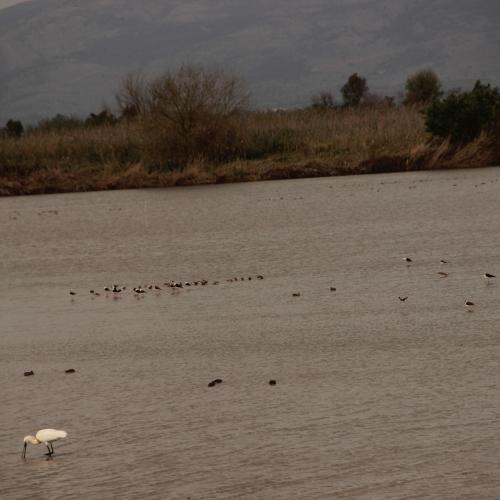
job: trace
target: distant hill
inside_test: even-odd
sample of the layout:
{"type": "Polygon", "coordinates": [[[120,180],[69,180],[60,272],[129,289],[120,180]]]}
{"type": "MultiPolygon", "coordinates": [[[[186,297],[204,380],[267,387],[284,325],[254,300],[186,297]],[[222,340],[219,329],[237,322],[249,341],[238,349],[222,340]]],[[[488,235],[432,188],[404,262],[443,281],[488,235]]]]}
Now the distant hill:
{"type": "Polygon", "coordinates": [[[0,10],[0,123],[11,117],[29,121],[58,113],[86,114],[99,108],[104,102],[113,103],[114,93],[124,75],[140,69],[147,75],[188,62],[217,65],[246,79],[257,106],[284,107],[306,104],[312,93],[325,88],[336,92],[348,76],[355,71],[366,77],[371,90],[392,94],[402,90],[406,77],[417,69],[431,67],[436,70],[448,87],[469,86],[477,78],[500,84],[500,2],[495,0],[252,0],[106,0],[34,0],[0,10]]]}

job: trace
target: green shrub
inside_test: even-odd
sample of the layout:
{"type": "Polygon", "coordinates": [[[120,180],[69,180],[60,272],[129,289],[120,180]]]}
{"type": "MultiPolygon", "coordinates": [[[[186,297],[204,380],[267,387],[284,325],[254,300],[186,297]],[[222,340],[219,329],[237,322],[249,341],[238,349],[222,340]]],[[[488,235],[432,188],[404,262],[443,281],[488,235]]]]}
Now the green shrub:
{"type": "Polygon", "coordinates": [[[4,134],[8,137],[21,137],[24,131],[24,128],[21,122],[17,120],[12,120],[11,118],[6,124],[4,130],[4,134]]]}
{"type": "Polygon", "coordinates": [[[353,73],[348,79],[341,89],[342,97],[343,95],[344,105],[348,107],[352,106],[356,106],[360,104],[363,99],[368,93],[369,89],[366,82],[366,79],[361,77],[356,73],[353,73]]]}
{"type": "Polygon", "coordinates": [[[96,114],[97,113],[92,113],[86,118],[85,123],[86,126],[94,127],[98,126],[107,125],[113,125],[117,123],[117,119],[109,110],[105,109],[100,112],[96,114]]]}
{"type": "Polygon", "coordinates": [[[484,132],[489,134],[498,133],[500,121],[500,93],[498,88],[492,88],[489,84],[485,85],[477,81],[472,91],[451,95],[441,100],[435,100],[425,113],[426,117],[425,123],[427,131],[434,137],[448,139],[454,143],[468,143],[484,132]]]}
{"type": "Polygon", "coordinates": [[[62,131],[67,130],[76,129],[83,126],[83,122],[79,117],[71,116],[60,114],[55,115],[55,116],[41,120],[38,124],[33,130],[44,131],[44,132],[55,131],[62,131]]]}
{"type": "Polygon", "coordinates": [[[249,139],[243,146],[240,156],[246,159],[257,159],[264,158],[270,155],[285,154],[292,153],[299,149],[302,145],[303,139],[298,131],[288,128],[269,130],[271,129],[260,130],[255,130],[249,134],[249,139]]]}

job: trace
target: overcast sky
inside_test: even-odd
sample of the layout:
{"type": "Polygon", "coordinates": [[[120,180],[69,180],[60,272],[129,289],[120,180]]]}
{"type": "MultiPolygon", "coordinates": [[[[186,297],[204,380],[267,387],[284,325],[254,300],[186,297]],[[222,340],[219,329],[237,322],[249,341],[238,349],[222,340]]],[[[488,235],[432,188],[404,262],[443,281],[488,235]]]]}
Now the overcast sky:
{"type": "Polygon", "coordinates": [[[25,1],[27,0],[0,0],[0,9],[25,1]]]}

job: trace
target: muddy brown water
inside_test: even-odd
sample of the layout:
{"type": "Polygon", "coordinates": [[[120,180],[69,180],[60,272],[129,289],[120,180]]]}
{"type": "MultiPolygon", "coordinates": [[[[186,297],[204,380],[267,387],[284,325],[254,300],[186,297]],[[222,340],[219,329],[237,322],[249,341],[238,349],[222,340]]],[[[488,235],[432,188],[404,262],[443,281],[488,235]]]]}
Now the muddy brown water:
{"type": "Polygon", "coordinates": [[[483,272],[500,273],[500,168],[456,171],[409,173],[168,189],[0,198],[0,383],[0,499],[237,499],[410,499],[500,499],[500,285],[484,282],[483,272]],[[170,279],[188,281],[204,279],[221,283],[135,296],[128,290],[117,297],[103,293],[103,286],[161,284],[170,279]],[[48,461],[43,446],[29,446],[26,462],[21,459],[22,437],[43,428],[65,429],[69,438],[55,443],[55,457],[48,461]],[[465,299],[476,302],[471,313],[463,308],[465,299]],[[226,282],[227,278],[251,276],[252,280],[226,282]],[[224,383],[206,387],[216,377],[224,383]],[[98,290],[102,295],[94,298],[88,290],[98,290]],[[407,255],[414,261],[409,266],[402,260],[407,255]]]}

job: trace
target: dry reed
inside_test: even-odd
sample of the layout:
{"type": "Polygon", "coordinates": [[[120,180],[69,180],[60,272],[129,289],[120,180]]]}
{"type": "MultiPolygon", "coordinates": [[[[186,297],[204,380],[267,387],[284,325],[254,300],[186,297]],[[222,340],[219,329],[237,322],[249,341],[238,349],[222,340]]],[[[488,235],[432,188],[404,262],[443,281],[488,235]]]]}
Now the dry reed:
{"type": "Polygon", "coordinates": [[[114,126],[84,127],[60,131],[32,131],[19,138],[0,138],[0,195],[7,195],[202,184],[335,175],[390,171],[484,166],[496,163],[500,158],[499,147],[485,135],[460,148],[454,147],[447,143],[432,144],[425,130],[423,117],[419,109],[407,106],[401,107],[378,105],[346,109],[281,111],[277,112],[248,112],[239,116],[234,124],[235,131],[227,158],[218,162],[194,154],[195,159],[182,169],[153,169],[148,162],[147,148],[152,146],[140,121],[123,121],[114,126]]]}

